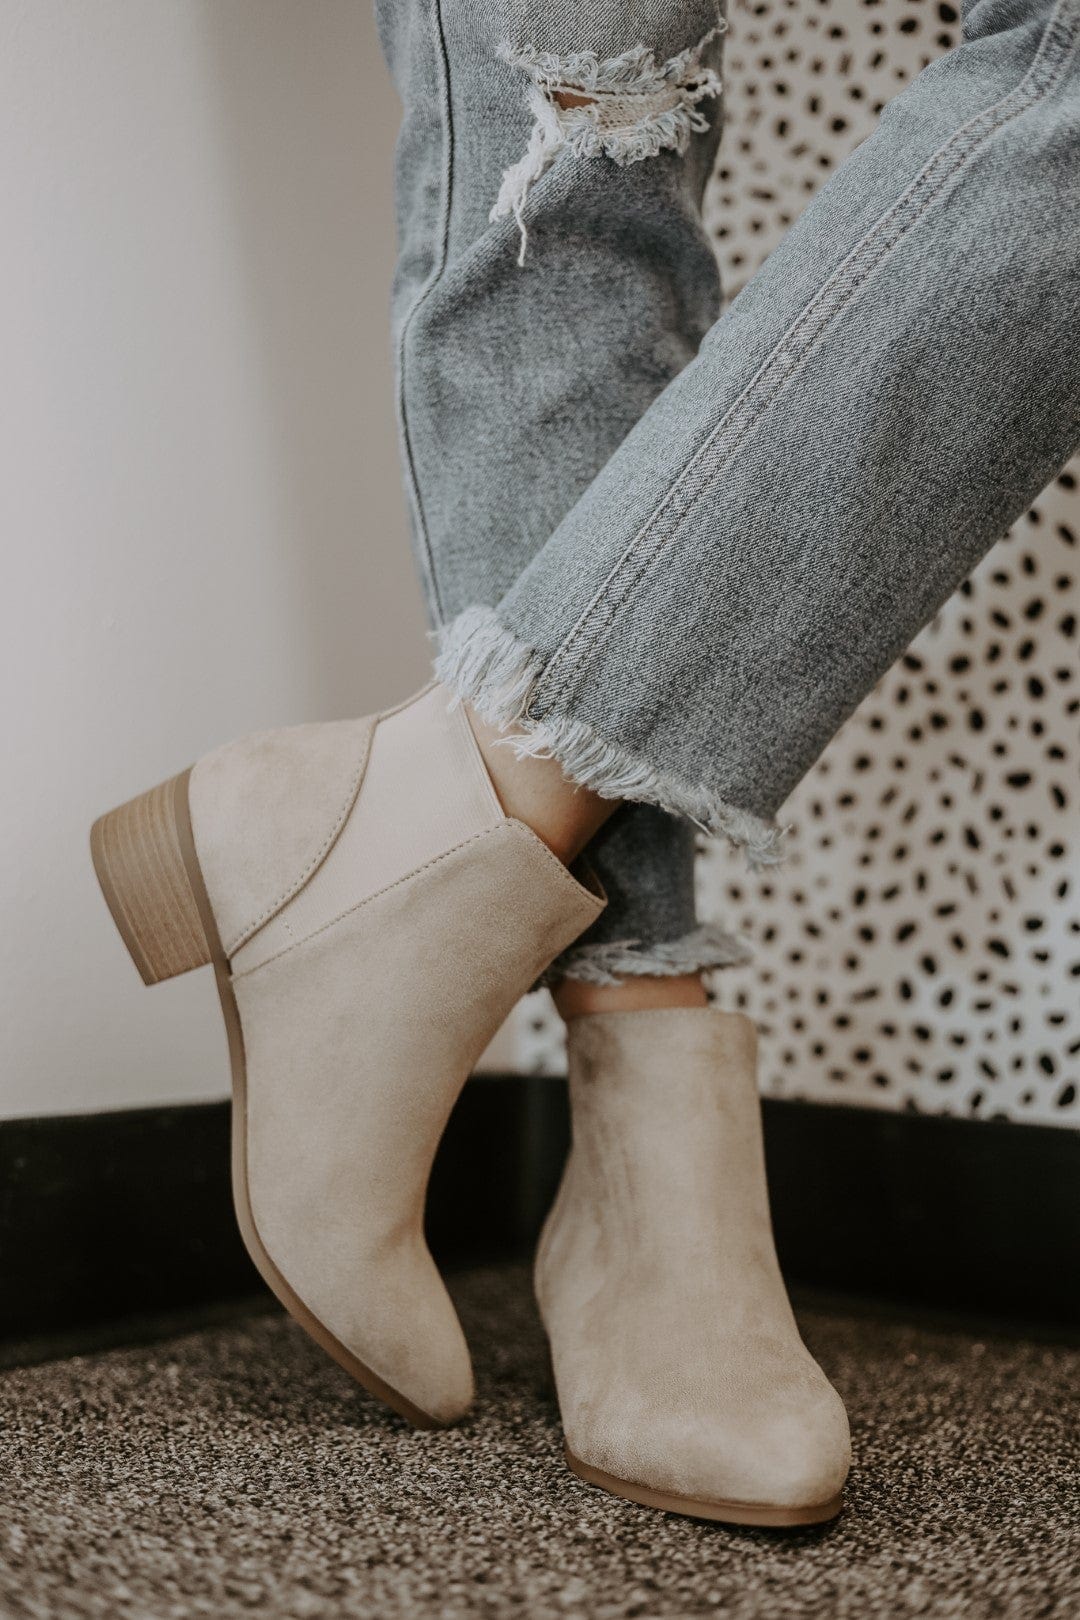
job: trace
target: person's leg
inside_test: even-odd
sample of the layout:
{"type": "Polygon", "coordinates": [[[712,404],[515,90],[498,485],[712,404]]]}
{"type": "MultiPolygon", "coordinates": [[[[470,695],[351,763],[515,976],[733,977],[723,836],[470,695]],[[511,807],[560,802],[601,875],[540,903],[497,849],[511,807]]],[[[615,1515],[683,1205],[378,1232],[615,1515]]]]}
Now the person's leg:
{"type": "MultiPolygon", "coordinates": [[[[876,131],[833,176],[774,255],[710,332],[697,357],[660,396],[494,611],[467,609],[444,633],[438,671],[493,724],[516,727],[520,751],[553,753],[571,778],[603,794],[657,804],[745,845],[756,862],[778,857],[780,838],[770,819],[852,708],[980,557],[1054,474],[1080,440],[1080,59],[1080,0],[979,0],[967,11],[965,43],[926,69],[886,110],[876,131]]],[[[534,185],[529,204],[542,223],[551,173],[534,185]]]]}
{"type": "MultiPolygon", "coordinates": [[[[470,605],[497,603],[658,393],[691,359],[718,311],[719,285],[714,254],[701,225],[700,206],[721,123],[719,14],[715,0],[606,0],[586,8],[516,0],[378,0],[379,30],[404,106],[396,163],[400,252],[393,303],[402,447],[415,553],[433,624],[440,627],[470,605]],[[547,166],[530,191],[522,156],[546,133],[534,167],[547,166]],[[517,210],[533,222],[522,264],[517,210]]],[[[595,928],[553,968],[551,977],[611,989],[628,976],[661,975],[644,993],[679,1000],[704,998],[697,971],[743,958],[743,946],[719,928],[698,926],[694,902],[694,828],[658,808],[632,806],[619,813],[589,853],[610,902],[595,928]]]]}

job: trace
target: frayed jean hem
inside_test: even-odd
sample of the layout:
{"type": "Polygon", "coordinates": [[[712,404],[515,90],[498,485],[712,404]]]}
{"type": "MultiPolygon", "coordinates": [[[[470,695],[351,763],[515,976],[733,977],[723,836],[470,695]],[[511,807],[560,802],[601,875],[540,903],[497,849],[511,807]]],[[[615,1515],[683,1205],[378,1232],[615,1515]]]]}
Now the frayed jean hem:
{"type": "Polygon", "coordinates": [[[506,734],[501,740],[520,757],[552,758],[559,762],[567,779],[605,798],[648,803],[693,822],[708,835],[721,837],[744,850],[750,867],[774,866],[784,858],[782,828],[724,800],[708,786],[684,781],[629,753],[581,720],[549,713],[539,722],[528,717],[529,700],[543,672],[543,659],[508,630],[490,607],[469,607],[440,632],[434,672],[459,701],[467,700],[484,720],[506,734]]]}

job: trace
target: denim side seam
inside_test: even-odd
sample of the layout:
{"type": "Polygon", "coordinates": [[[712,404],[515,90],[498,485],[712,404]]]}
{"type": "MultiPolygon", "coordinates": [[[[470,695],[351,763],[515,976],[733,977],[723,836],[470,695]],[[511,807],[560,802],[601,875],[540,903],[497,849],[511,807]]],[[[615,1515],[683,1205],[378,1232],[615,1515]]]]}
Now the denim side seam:
{"type": "Polygon", "coordinates": [[[803,310],[744,391],[696,451],[639,532],[631,540],[560,645],[552,653],[532,686],[522,720],[542,722],[570,687],[586,659],[595,650],[647,570],[678,537],[715,476],[806,363],[838,315],[995,134],[1055,89],[1080,35],[1080,9],[1074,0],[1058,0],[1032,61],[1020,82],[1004,97],[969,120],[936,151],[900,197],[880,217],[803,310]],[[716,454],[707,468],[700,465],[715,446],[716,454]]]}
{"type": "Polygon", "coordinates": [[[453,131],[449,59],[445,38],[441,0],[430,0],[437,62],[443,143],[438,252],[431,271],[402,320],[397,347],[397,379],[396,402],[402,462],[415,528],[417,552],[423,567],[428,599],[437,623],[443,622],[443,607],[415,464],[406,403],[409,341],[414,320],[444,274],[448,260],[451,193],[453,173],[453,131]]]}

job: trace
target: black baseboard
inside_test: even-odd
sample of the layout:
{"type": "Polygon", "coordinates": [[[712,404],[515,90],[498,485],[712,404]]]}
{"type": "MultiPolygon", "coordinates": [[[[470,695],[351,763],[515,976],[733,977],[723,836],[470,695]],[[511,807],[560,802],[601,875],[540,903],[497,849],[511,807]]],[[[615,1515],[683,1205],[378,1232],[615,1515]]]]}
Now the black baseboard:
{"type": "MultiPolygon", "coordinates": [[[[767,1100],[764,1108],[774,1219],[782,1262],[791,1282],[917,1306],[1056,1324],[1080,1323],[1080,1132],[993,1122],[981,1123],[767,1100]]],[[[0,1122],[0,1336],[12,1339],[76,1330],[133,1315],[182,1310],[253,1294],[262,1288],[235,1232],[229,1192],[227,1104],[0,1122]]],[[[564,1082],[482,1076],[469,1082],[451,1121],[433,1173],[428,1222],[433,1249],[444,1264],[518,1256],[528,1252],[555,1188],[569,1132],[564,1082]]]]}

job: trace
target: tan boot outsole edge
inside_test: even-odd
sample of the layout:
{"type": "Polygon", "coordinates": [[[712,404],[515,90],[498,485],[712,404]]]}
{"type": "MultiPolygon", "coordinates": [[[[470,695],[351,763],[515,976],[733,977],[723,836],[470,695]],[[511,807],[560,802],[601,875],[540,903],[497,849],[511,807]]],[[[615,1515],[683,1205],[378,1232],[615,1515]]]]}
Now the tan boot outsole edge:
{"type": "Polygon", "coordinates": [[[91,830],[91,852],[95,873],[112,917],[145,984],[212,962],[228,1040],[232,1080],[231,1154],[234,1207],[244,1246],[264,1281],[298,1324],[365,1389],[419,1429],[435,1429],[446,1425],[416,1406],[355,1357],[306,1306],[279,1271],[262,1243],[251,1209],[247,1179],[246,1072],[242,1030],[229,969],[201,871],[192,830],[189,799],[190,768],[169,781],[98,819],[91,830]],[[124,894],[130,896],[148,881],[144,847],[135,871],[125,871],[124,850],[131,840],[110,840],[119,818],[138,817],[143,830],[153,829],[154,886],[164,887],[183,912],[183,938],[172,952],[159,950],[157,938],[145,949],[124,894]],[[193,902],[204,939],[197,941],[192,937],[189,901],[193,902]]]}
{"type": "Polygon", "coordinates": [[[564,1446],[565,1459],[570,1470],[583,1481],[621,1498],[661,1511],[737,1525],[780,1528],[816,1525],[832,1519],[840,1512],[843,1504],[842,1492],[824,1503],[801,1507],[792,1507],[733,1502],[710,1502],[676,1494],[662,1492],[609,1474],[584,1463],[564,1446]]]}

